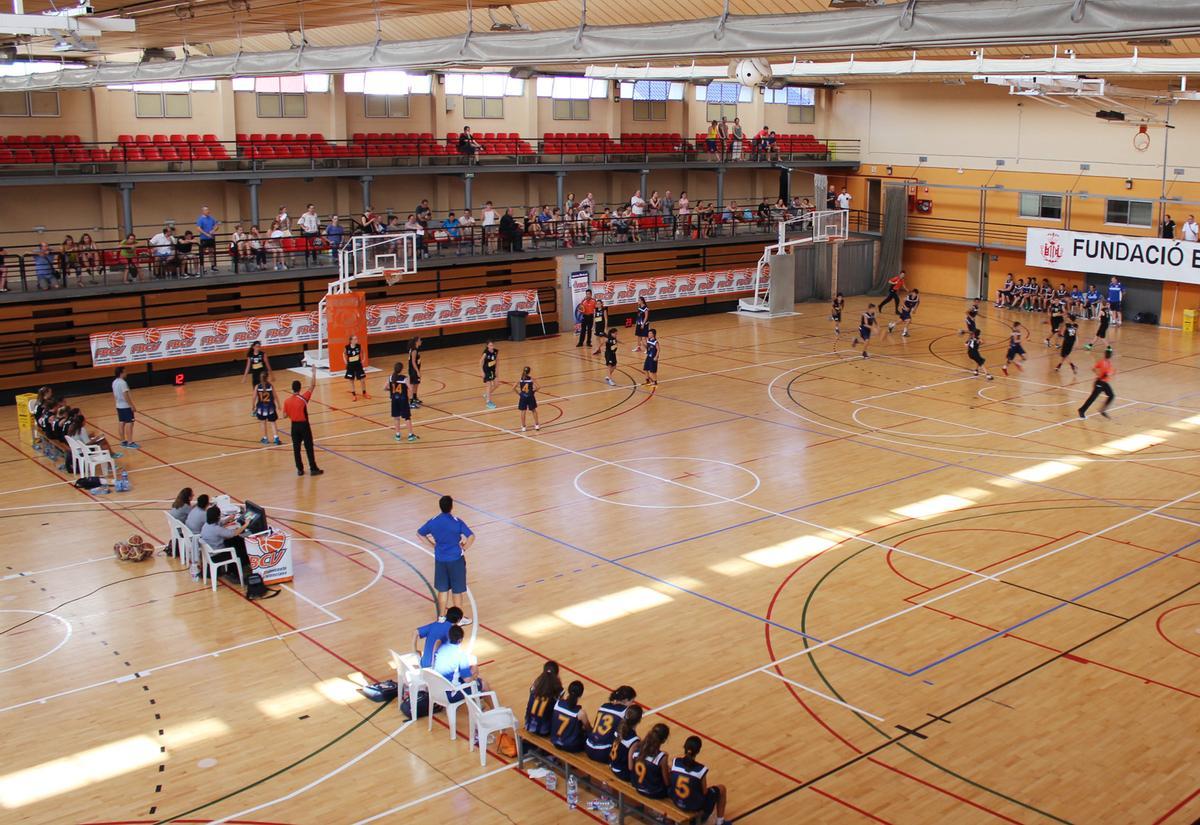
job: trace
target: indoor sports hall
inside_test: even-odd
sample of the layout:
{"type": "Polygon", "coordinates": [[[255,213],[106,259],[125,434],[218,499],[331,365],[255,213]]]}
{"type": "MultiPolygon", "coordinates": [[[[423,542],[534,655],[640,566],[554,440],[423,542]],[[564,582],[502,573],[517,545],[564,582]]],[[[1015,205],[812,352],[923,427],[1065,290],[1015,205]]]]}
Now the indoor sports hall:
{"type": "Polygon", "coordinates": [[[1200,95],[1200,9],[1145,0],[703,0],[685,5],[535,0],[508,5],[214,1],[60,4],[31,0],[0,17],[0,446],[0,823],[327,825],[374,823],[1022,823],[1187,825],[1200,819],[1200,265],[1200,95]]]}

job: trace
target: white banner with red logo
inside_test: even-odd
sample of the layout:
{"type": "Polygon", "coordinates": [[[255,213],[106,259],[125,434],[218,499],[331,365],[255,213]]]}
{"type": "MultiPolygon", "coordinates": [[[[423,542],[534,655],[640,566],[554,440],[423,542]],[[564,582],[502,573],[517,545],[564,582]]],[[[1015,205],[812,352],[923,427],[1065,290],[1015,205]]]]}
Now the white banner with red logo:
{"type": "Polygon", "coordinates": [[[1029,228],[1027,232],[1026,264],[1033,267],[1164,281],[1200,283],[1200,243],[1152,237],[1136,237],[1049,229],[1029,228]]]}
{"type": "MultiPolygon", "coordinates": [[[[152,361],[212,353],[245,351],[255,339],[267,347],[318,341],[320,315],[315,311],[202,322],[152,328],[92,334],[90,340],[93,363],[96,367],[152,361]]],[[[367,305],[366,310],[368,333],[373,334],[391,333],[486,321],[504,320],[509,310],[540,314],[537,290],[526,290],[367,305]]]]}
{"type": "Polygon", "coordinates": [[[753,291],[754,268],[659,276],[623,280],[592,282],[591,288],[595,297],[603,300],[606,306],[633,305],[642,296],[648,301],[740,293],[753,291]]]}
{"type": "Polygon", "coordinates": [[[284,533],[270,529],[266,532],[257,534],[248,534],[244,536],[247,554],[251,569],[246,573],[259,573],[266,585],[293,580],[293,567],[290,543],[290,537],[284,533]]]}

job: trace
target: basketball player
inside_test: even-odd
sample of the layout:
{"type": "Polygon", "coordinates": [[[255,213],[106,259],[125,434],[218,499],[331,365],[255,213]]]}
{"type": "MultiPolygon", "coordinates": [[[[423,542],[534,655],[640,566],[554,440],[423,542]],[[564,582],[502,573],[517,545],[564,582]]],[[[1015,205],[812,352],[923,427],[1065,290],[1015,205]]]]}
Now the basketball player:
{"type": "Polygon", "coordinates": [[[1107,346],[1106,338],[1112,317],[1112,311],[1109,303],[1105,300],[1099,301],[1099,324],[1093,340],[1086,345],[1087,350],[1092,350],[1094,345],[1100,342],[1105,342],[1107,346]]]}
{"type": "Polygon", "coordinates": [[[993,380],[993,376],[988,372],[985,366],[985,360],[980,351],[981,342],[979,330],[973,328],[966,341],[966,345],[968,357],[975,363],[974,374],[976,376],[983,374],[989,381],[993,380]]]}
{"type": "Polygon", "coordinates": [[[699,816],[699,822],[706,822],[716,812],[716,825],[724,825],[727,800],[726,788],[722,785],[707,785],[708,767],[695,760],[702,747],[700,737],[692,735],[686,739],[683,747],[684,755],[671,761],[669,783],[671,799],[679,810],[699,816]]]}
{"type": "Polygon", "coordinates": [[[261,422],[263,435],[261,439],[261,444],[268,445],[270,436],[276,446],[282,443],[278,433],[277,424],[278,416],[276,395],[268,374],[263,374],[255,388],[255,417],[261,422]]]}
{"type": "Polygon", "coordinates": [[[842,292],[839,291],[835,296],[832,302],[831,313],[831,319],[834,324],[835,339],[840,337],[840,327],[842,312],[844,308],[845,300],[842,292]]]}
{"type": "Polygon", "coordinates": [[[858,335],[852,343],[852,347],[856,347],[861,339],[863,346],[862,355],[863,359],[869,357],[868,352],[868,347],[873,329],[877,327],[876,316],[876,304],[870,303],[865,311],[861,315],[858,335]]]}
{"type": "Polygon", "coordinates": [[[423,405],[418,396],[421,379],[421,358],[420,349],[423,341],[419,335],[413,338],[409,345],[408,360],[408,384],[411,389],[410,398],[410,406],[417,409],[423,405]]]}
{"type": "Polygon", "coordinates": [[[610,693],[609,700],[601,705],[597,711],[593,727],[585,742],[585,749],[589,758],[604,765],[609,763],[612,746],[625,713],[636,697],[636,691],[628,685],[622,685],[610,693]]]}
{"type": "Polygon", "coordinates": [[[605,382],[610,386],[616,386],[613,376],[617,365],[617,355],[618,349],[617,328],[614,327],[609,329],[607,333],[601,336],[604,338],[605,364],[607,372],[605,382]]]}
{"type": "Polygon", "coordinates": [[[1013,321],[1008,348],[1006,355],[1006,362],[1002,369],[1003,374],[1007,377],[1009,365],[1013,366],[1020,370],[1022,369],[1016,360],[1019,356],[1023,362],[1026,358],[1026,354],[1022,344],[1023,337],[1030,334],[1028,329],[1018,321],[1013,321]]]}
{"type": "Polygon", "coordinates": [[[485,390],[484,397],[487,409],[495,409],[496,406],[492,399],[492,395],[495,390],[497,379],[498,352],[493,341],[488,340],[480,362],[485,390]]]}
{"type": "Polygon", "coordinates": [[[979,311],[979,305],[976,299],[971,305],[966,312],[965,319],[965,329],[959,329],[959,335],[967,334],[970,335],[978,332],[977,322],[977,318],[979,311]]]}
{"type": "Polygon", "coordinates": [[[521,426],[521,433],[526,431],[526,420],[527,412],[532,412],[535,430],[540,430],[540,424],[537,411],[536,393],[538,386],[531,375],[531,367],[525,365],[520,379],[514,389],[518,396],[518,408],[520,412],[521,426]]]}
{"type": "Polygon", "coordinates": [[[648,330],[648,336],[645,343],[645,356],[643,368],[645,379],[644,383],[648,385],[657,385],[657,378],[660,350],[656,329],[652,328],[648,330]]]}
{"type": "Polygon", "coordinates": [[[361,346],[357,335],[351,335],[349,341],[344,350],[345,364],[345,378],[349,381],[354,402],[358,400],[358,395],[356,391],[356,380],[361,387],[363,397],[368,398],[365,381],[365,373],[361,356],[361,346]]]}
{"type": "Polygon", "coordinates": [[[648,336],[649,332],[649,321],[650,313],[648,305],[644,297],[639,297],[635,317],[635,333],[636,343],[632,351],[637,352],[642,351],[645,340],[648,336]]]}
{"type": "Polygon", "coordinates": [[[888,284],[889,292],[879,307],[879,313],[882,314],[883,309],[891,302],[895,302],[896,313],[899,313],[900,307],[900,291],[906,289],[905,280],[905,273],[902,269],[899,274],[889,279],[888,284]]]}
{"type": "MultiPolygon", "coordinates": [[[[909,291],[905,298],[903,305],[900,307],[899,318],[903,325],[902,337],[908,337],[912,317],[916,310],[920,301],[919,290],[915,289],[909,291]]],[[[889,324],[889,333],[895,326],[895,322],[889,324]]]]}
{"type": "Polygon", "coordinates": [[[599,354],[603,345],[600,339],[604,337],[608,319],[607,309],[602,299],[597,298],[595,303],[594,328],[594,333],[597,339],[595,348],[591,354],[595,355],[599,354]]]}
{"type": "Polygon", "coordinates": [[[1077,367],[1070,359],[1070,355],[1076,342],[1078,333],[1078,327],[1075,314],[1070,314],[1067,321],[1062,330],[1062,342],[1060,352],[1061,358],[1060,362],[1056,365],[1055,370],[1058,371],[1064,363],[1069,364],[1073,374],[1077,374],[1077,367]]]}
{"type": "Polygon", "coordinates": [[[402,440],[402,421],[406,424],[408,433],[406,441],[413,442],[418,439],[413,430],[411,407],[409,399],[409,385],[404,373],[404,365],[400,363],[395,363],[391,376],[385,386],[391,405],[391,415],[393,419],[395,432],[393,437],[397,442],[402,440]]]}
{"type": "Polygon", "coordinates": [[[1079,418],[1086,418],[1086,413],[1088,409],[1101,393],[1106,394],[1106,399],[1100,411],[1101,416],[1108,418],[1107,410],[1113,401],[1115,396],[1108,380],[1114,375],[1115,371],[1111,362],[1112,348],[1107,347],[1103,358],[1096,362],[1093,368],[1096,376],[1092,391],[1085,403],[1078,409],[1079,418]]]}
{"type": "MultiPolygon", "coordinates": [[[[246,364],[243,377],[249,376],[252,387],[256,387],[261,383],[264,375],[269,378],[271,370],[269,360],[260,342],[256,340],[252,342],[246,356],[246,364]]],[[[257,394],[255,393],[252,399],[251,417],[257,417],[257,394]]]]}
{"type": "Polygon", "coordinates": [[[1065,311],[1065,299],[1059,297],[1056,291],[1050,295],[1048,306],[1050,331],[1050,336],[1045,339],[1045,345],[1050,348],[1051,344],[1051,338],[1056,337],[1061,339],[1062,335],[1060,329],[1063,323],[1065,311]]]}
{"type": "Polygon", "coordinates": [[[555,704],[551,719],[552,723],[551,742],[558,749],[570,752],[578,752],[583,750],[586,738],[591,728],[586,711],[581,706],[579,701],[584,691],[584,685],[576,679],[569,684],[565,693],[555,704]]]}

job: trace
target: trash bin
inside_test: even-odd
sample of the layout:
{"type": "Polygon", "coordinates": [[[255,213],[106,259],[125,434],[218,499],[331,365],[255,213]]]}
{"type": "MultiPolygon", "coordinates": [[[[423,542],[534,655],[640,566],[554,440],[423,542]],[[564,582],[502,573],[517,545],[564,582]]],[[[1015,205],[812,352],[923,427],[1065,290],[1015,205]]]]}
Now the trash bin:
{"type": "Polygon", "coordinates": [[[27,444],[33,444],[33,425],[32,414],[29,409],[30,401],[37,401],[37,393],[25,393],[16,396],[16,401],[18,420],[18,428],[20,440],[27,444]]]}
{"type": "Polygon", "coordinates": [[[1184,309],[1183,314],[1182,329],[1186,332],[1194,332],[1196,327],[1196,322],[1198,311],[1193,309],[1184,309]]]}
{"type": "Polygon", "coordinates": [[[518,310],[514,310],[507,313],[507,317],[509,332],[509,340],[518,342],[526,340],[526,331],[528,311],[518,310]]]}

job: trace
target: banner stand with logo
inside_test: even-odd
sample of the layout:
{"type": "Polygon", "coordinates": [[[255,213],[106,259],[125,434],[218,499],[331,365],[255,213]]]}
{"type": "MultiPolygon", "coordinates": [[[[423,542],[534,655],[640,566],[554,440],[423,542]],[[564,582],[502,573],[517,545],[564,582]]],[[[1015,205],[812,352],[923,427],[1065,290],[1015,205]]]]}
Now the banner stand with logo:
{"type": "Polygon", "coordinates": [[[286,533],[270,528],[261,533],[244,535],[244,537],[250,568],[245,574],[256,572],[260,574],[265,584],[274,584],[293,580],[293,563],[291,551],[290,538],[286,533]]]}

